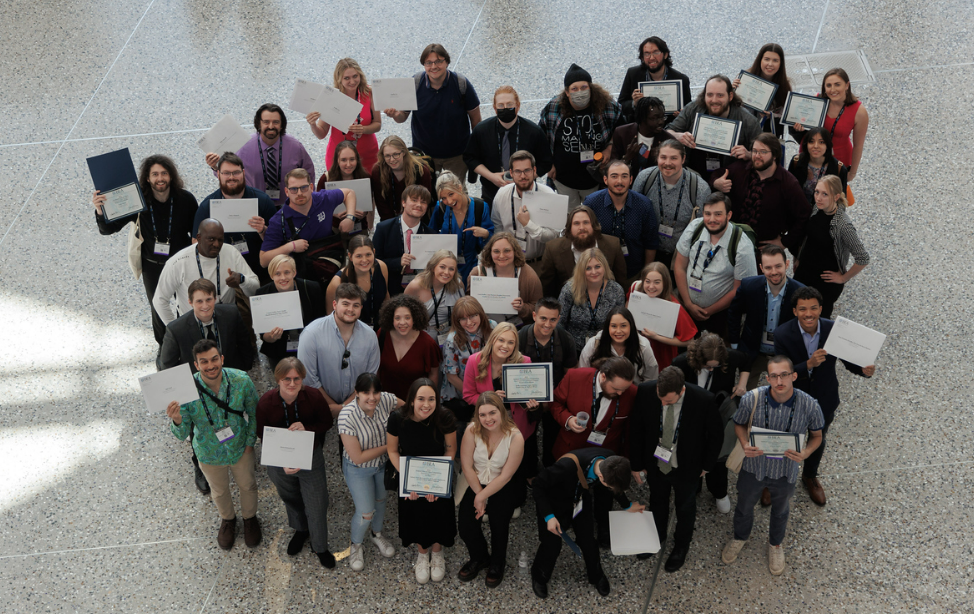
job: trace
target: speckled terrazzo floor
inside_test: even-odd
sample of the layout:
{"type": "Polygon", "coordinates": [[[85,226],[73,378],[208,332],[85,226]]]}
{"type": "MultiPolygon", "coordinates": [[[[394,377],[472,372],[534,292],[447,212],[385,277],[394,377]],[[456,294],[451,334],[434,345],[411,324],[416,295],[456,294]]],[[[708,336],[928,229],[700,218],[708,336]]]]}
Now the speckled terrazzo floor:
{"type": "MultiPolygon", "coordinates": [[[[213,2],[209,0],[95,0],[87,2],[9,0],[0,7],[0,106],[8,128],[0,133],[0,348],[0,612],[643,612],[969,612],[974,610],[971,407],[972,273],[970,111],[974,90],[971,38],[974,10],[969,2],[787,0],[773,4],[722,0],[683,7],[626,0],[598,10],[580,1],[435,0],[404,9],[399,3],[213,2]],[[170,437],[161,416],[146,414],[135,378],[152,370],[155,352],[143,290],[124,264],[124,236],[100,237],[92,221],[85,157],[128,146],[136,159],[158,151],[175,158],[190,190],[200,198],[215,188],[194,140],[227,111],[245,123],[261,101],[286,102],[296,76],[326,81],[337,57],[354,56],[371,77],[411,75],[426,42],[442,42],[486,102],[496,86],[512,81],[524,101],[522,114],[534,120],[573,60],[615,92],[640,40],[653,33],[668,40],[677,66],[698,86],[713,72],[736,73],[763,43],[775,39],[791,54],[863,48],[878,80],[854,87],[870,111],[871,125],[851,213],[874,261],[846,290],[837,311],[890,335],[872,382],[840,374],[843,400],[822,469],[830,504],[820,510],[800,488],[793,504],[784,576],[770,577],[762,537],[768,513],[758,510],[754,538],[731,569],[719,563],[719,550],[730,534],[730,517],[717,514],[710,494],[700,494],[697,532],[686,566],[676,574],[657,573],[656,563],[602,555],[614,592],[603,600],[585,583],[581,563],[563,553],[546,602],[537,599],[516,559],[522,550],[532,556],[538,540],[531,506],[514,522],[507,577],[497,591],[453,579],[466,555],[461,543],[447,553],[448,580],[418,587],[412,573],[413,555],[402,548],[388,561],[367,548],[367,572],[323,571],[309,552],[289,558],[285,512],[263,470],[258,472],[265,541],[258,549],[223,552],[215,545],[216,510],[192,487],[187,445],[170,437]]],[[[338,470],[333,432],[327,439],[332,549],[346,548],[351,502],[338,470]]],[[[323,165],[324,148],[297,117],[291,130],[323,165]]],[[[407,127],[386,121],[379,136],[407,133],[407,127]]],[[[396,535],[394,505],[385,531],[396,535]]],[[[267,387],[264,365],[253,373],[267,387]]]]}

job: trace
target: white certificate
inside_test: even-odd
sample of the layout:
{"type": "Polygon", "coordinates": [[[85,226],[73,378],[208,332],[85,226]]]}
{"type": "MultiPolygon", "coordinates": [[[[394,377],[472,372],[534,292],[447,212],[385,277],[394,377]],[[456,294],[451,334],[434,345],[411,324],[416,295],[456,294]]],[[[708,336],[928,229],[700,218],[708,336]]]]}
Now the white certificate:
{"type": "MultiPolygon", "coordinates": [[[[765,435],[783,435],[787,432],[753,426],[752,425],[751,432],[752,434],[765,435]]],[[[804,450],[807,439],[807,433],[797,434],[798,438],[798,450],[804,450]]],[[[781,455],[772,454],[768,451],[761,448],[765,452],[765,456],[771,458],[784,458],[782,450],[781,455]]]]}
{"type": "Polygon", "coordinates": [[[504,403],[525,403],[533,399],[539,403],[552,401],[554,385],[553,380],[553,363],[524,363],[520,364],[503,364],[501,374],[502,388],[505,392],[504,403]]]}
{"type": "Polygon", "coordinates": [[[545,193],[538,191],[527,191],[522,196],[522,202],[527,208],[532,220],[540,226],[561,232],[567,223],[569,198],[567,195],[545,193]]]}
{"type": "Polygon", "coordinates": [[[481,276],[470,276],[470,295],[478,300],[487,314],[515,315],[518,313],[511,304],[519,295],[518,278],[505,278],[481,276]]]}
{"type": "Polygon", "coordinates": [[[413,234],[410,240],[410,255],[416,256],[416,260],[412,261],[411,268],[415,270],[423,270],[436,252],[440,250],[447,250],[455,254],[457,250],[457,235],[451,234],[413,234]]]}
{"type": "Polygon", "coordinates": [[[824,126],[824,122],[828,107],[828,99],[794,92],[790,92],[785,103],[782,116],[782,124],[791,126],[795,124],[800,124],[807,128],[824,126]]]}
{"type": "Polygon", "coordinates": [[[210,199],[210,217],[221,222],[225,233],[257,232],[247,224],[249,219],[258,215],[258,199],[210,199]]]}
{"type": "Polygon", "coordinates": [[[149,411],[160,412],[164,413],[171,402],[175,401],[182,405],[198,400],[199,395],[189,364],[182,364],[175,367],[138,378],[143,396],[149,411]]]}
{"type": "Polygon", "coordinates": [[[372,81],[373,101],[374,107],[378,112],[390,108],[402,111],[418,110],[414,78],[390,78],[388,79],[377,79],[372,81]]]}
{"type": "Polygon", "coordinates": [[[320,112],[320,119],[342,132],[346,132],[356,121],[364,106],[362,103],[329,86],[323,86],[313,110],[320,112]]]}
{"type": "MultiPolygon", "coordinates": [[[[399,496],[402,498],[407,498],[410,494],[405,491],[406,481],[403,477],[403,471],[405,468],[407,456],[401,455],[399,465],[400,476],[399,483],[399,496]]],[[[436,459],[446,461],[451,461],[456,460],[452,457],[448,456],[425,456],[421,458],[436,459]]]]}
{"type": "Polygon", "coordinates": [[[202,137],[198,141],[198,145],[205,153],[215,153],[219,156],[228,151],[235,153],[250,140],[251,134],[244,130],[241,125],[228,113],[218,122],[202,137]]]}
{"type": "Polygon", "coordinates": [[[735,95],[741,99],[743,105],[760,112],[768,111],[773,101],[778,88],[777,84],[760,78],[746,71],[742,71],[738,77],[740,83],[738,87],[735,91],[735,95]]]}
{"type": "Polygon", "coordinates": [[[313,452],[315,433],[311,431],[293,431],[283,428],[265,426],[262,439],[261,464],[266,466],[292,468],[307,470],[312,469],[313,452]]]}
{"type": "Polygon", "coordinates": [[[831,355],[862,367],[875,365],[877,357],[886,339],[886,335],[840,316],[835,319],[833,327],[824,346],[825,351],[831,355]]]}
{"type": "Polygon", "coordinates": [[[646,328],[653,332],[666,337],[674,337],[675,331],[681,305],[668,300],[650,297],[642,292],[635,291],[631,293],[628,307],[639,330],[646,328]]]}
{"type": "Polygon", "coordinates": [[[143,211],[145,207],[141,191],[138,184],[132,183],[116,189],[103,193],[107,200],[103,203],[103,210],[106,221],[110,221],[136,213],[143,211]]]}
{"type": "Polygon", "coordinates": [[[696,114],[692,134],[696,145],[696,149],[722,155],[729,155],[731,150],[737,144],[742,122],[708,115],[696,114]]]}
{"type": "Polygon", "coordinates": [[[299,292],[295,290],[285,292],[276,292],[271,294],[250,296],[250,300],[254,332],[258,334],[265,333],[279,327],[286,331],[304,328],[299,292]]]}
{"type": "Polygon", "coordinates": [[[633,555],[645,553],[657,553],[661,547],[652,512],[647,510],[642,512],[610,511],[609,515],[611,550],[614,555],[618,556],[633,555]]]}
{"type": "Polygon", "coordinates": [[[356,211],[370,211],[373,209],[372,204],[371,183],[370,179],[365,178],[346,181],[326,182],[325,189],[339,189],[343,188],[352,190],[356,196],[356,211]]]}
{"type": "Polygon", "coordinates": [[[638,88],[644,97],[655,97],[663,101],[665,113],[678,113],[683,106],[683,82],[679,80],[663,80],[661,81],[648,81],[638,83],[638,88]]]}
{"type": "Polygon", "coordinates": [[[317,109],[315,108],[324,86],[323,85],[302,79],[297,79],[289,103],[289,108],[302,114],[306,115],[317,109]]]}

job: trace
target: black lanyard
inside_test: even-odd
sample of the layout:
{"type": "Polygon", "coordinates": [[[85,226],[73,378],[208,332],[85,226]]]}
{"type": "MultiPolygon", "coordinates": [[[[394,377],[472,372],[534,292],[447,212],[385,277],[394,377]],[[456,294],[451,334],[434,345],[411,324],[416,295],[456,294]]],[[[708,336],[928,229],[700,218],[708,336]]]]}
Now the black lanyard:
{"type": "MultiPolygon", "coordinates": [[[[467,217],[465,216],[463,224],[459,226],[459,232],[454,232],[454,221],[456,217],[452,207],[447,207],[450,214],[449,222],[450,234],[458,234],[460,239],[460,256],[464,256],[465,234],[465,226],[468,218],[474,210],[474,203],[473,198],[470,198],[468,205],[467,217]]],[[[456,224],[460,224],[459,219],[456,224]]]]}
{"type": "MultiPolygon", "coordinates": [[[[671,451],[674,449],[677,443],[679,430],[683,415],[682,410],[678,417],[674,432],[672,443],[669,449],[671,451]]],[[[659,433],[660,444],[662,447],[663,429],[663,425],[666,406],[662,406],[661,409],[659,433]]]]}
{"type": "MultiPolygon", "coordinates": [[[[345,136],[345,140],[354,141],[358,141],[362,135],[355,134],[343,132],[339,130],[345,136]]],[[[362,124],[362,117],[360,112],[356,119],[355,124],[360,125],[362,124]]],[[[356,88],[355,98],[356,102],[360,102],[359,97],[359,92],[356,88]]]]}
{"type": "MultiPolygon", "coordinates": [[[[213,331],[215,339],[214,340],[217,345],[220,352],[222,355],[222,347],[220,342],[219,333],[216,321],[215,314],[214,314],[211,321],[210,328],[213,331]]],[[[205,329],[205,325],[197,319],[197,323],[199,328],[202,339],[206,339],[205,329]]]]}
{"type": "Polygon", "coordinates": [[[586,293],[586,303],[590,310],[590,322],[588,330],[593,330],[593,324],[595,324],[597,311],[601,300],[602,294],[608,282],[603,281],[596,303],[594,307],[592,306],[587,290],[586,293]]]}
{"type": "MultiPolygon", "coordinates": [[[[498,119],[498,125],[501,129],[496,130],[499,151],[502,156],[503,148],[502,142],[503,133],[509,133],[509,130],[503,130],[498,119]]],[[[519,122],[515,119],[515,124],[516,130],[515,134],[514,145],[511,149],[512,153],[518,151],[519,135],[519,131],[520,127],[519,122]]],[[[507,169],[501,168],[502,172],[507,169]]]]}
{"type": "Polygon", "coordinates": [[[149,206],[148,216],[151,224],[153,236],[157,242],[169,244],[172,238],[173,202],[175,201],[171,195],[168,201],[169,207],[169,222],[167,236],[167,241],[161,241],[156,231],[155,218],[154,220],[153,206],[149,206]]]}
{"type": "MultiPolygon", "coordinates": [[[[539,362],[543,362],[544,360],[542,353],[542,346],[540,346],[538,342],[537,337],[532,335],[538,358],[539,362]]],[[[553,363],[553,348],[555,336],[554,331],[550,339],[548,344],[544,347],[548,349],[553,363]]]]}
{"type": "MultiPolygon", "coordinates": [[[[704,272],[718,252],[721,246],[717,245],[709,251],[707,257],[706,257],[702,267],[700,277],[696,277],[696,279],[702,279],[704,272]]],[[[704,242],[701,241],[698,248],[693,264],[690,270],[692,277],[697,264],[704,242]]]]}
{"type": "Polygon", "coordinates": [[[709,369],[708,372],[707,378],[703,387],[704,389],[709,391],[713,376],[713,369],[709,369]]]}
{"type": "Polygon", "coordinates": [[[835,131],[840,120],[845,110],[846,106],[844,104],[838,115],[833,122],[833,125],[830,130],[830,140],[834,141],[834,137],[835,131]]]}
{"type": "Polygon", "coordinates": [[[222,375],[221,390],[222,388],[222,382],[226,382],[227,389],[226,396],[227,401],[222,401],[219,397],[212,394],[207,386],[203,386],[199,381],[194,378],[194,381],[198,390],[204,394],[199,397],[211,427],[216,428],[213,420],[205,397],[208,396],[225,412],[224,421],[228,423],[230,412],[240,416],[244,415],[242,411],[235,410],[230,407],[228,402],[231,395],[231,387],[225,368],[220,371],[222,375]]]}
{"type": "MultiPolygon", "coordinates": [[[[766,392],[766,412],[765,428],[770,430],[770,414],[771,400],[770,392],[766,392]]],[[[795,403],[793,399],[788,424],[784,432],[790,432],[795,412],[795,403]]]]}
{"type": "MultiPolygon", "coordinates": [[[[516,236],[517,227],[518,221],[516,217],[515,208],[515,204],[514,199],[517,192],[517,186],[515,185],[511,193],[511,203],[512,223],[512,227],[514,230],[516,239],[520,240],[527,241],[527,237],[522,238],[516,236]]],[[[538,191],[537,184],[536,182],[532,184],[534,186],[532,191],[538,191]]],[[[522,203],[523,201],[523,195],[522,197],[522,203]]]]}
{"type": "MultiPolygon", "coordinates": [[[[283,134],[279,138],[279,152],[277,161],[278,165],[277,172],[278,170],[278,182],[277,186],[280,190],[280,182],[281,172],[283,165],[283,134]]],[[[263,149],[258,142],[258,149],[261,161],[263,176],[266,176],[267,171],[266,170],[263,149]]]]}
{"type": "MultiPolygon", "coordinates": [[[[597,372],[593,380],[593,400],[591,410],[591,419],[594,432],[602,432],[604,431],[597,431],[596,426],[599,421],[597,419],[599,411],[600,399],[597,393],[598,378],[598,374],[597,372]]],[[[611,418],[608,426],[604,432],[610,431],[619,409],[620,399],[618,396],[614,401],[615,409],[611,418]]],[[[610,399],[610,405],[612,402],[610,399]]]]}
{"type": "MultiPolygon", "coordinates": [[[[216,298],[219,303],[221,295],[220,276],[220,257],[219,252],[216,257],[216,282],[217,294],[216,298]]],[[[205,278],[202,270],[198,245],[195,251],[200,278],[205,278]]]]}
{"type": "MultiPolygon", "coordinates": [[[[673,221],[675,222],[679,215],[679,211],[686,182],[686,170],[683,170],[681,176],[680,188],[676,206],[674,210],[673,221]]],[[[660,216],[662,219],[664,210],[663,207],[663,193],[662,186],[664,182],[662,175],[660,173],[658,185],[657,183],[658,189],[660,212],[660,216]]]]}
{"type": "Polygon", "coordinates": [[[311,213],[310,209],[306,220],[299,229],[296,227],[292,219],[290,219],[285,216],[285,211],[282,207],[281,213],[282,223],[282,234],[286,243],[299,239],[300,232],[305,228],[310,221],[311,217],[311,213]],[[290,224],[292,235],[289,239],[287,235],[287,230],[288,224],[290,224]]]}
{"type": "MultiPolygon", "coordinates": [[[[287,404],[283,399],[283,397],[281,397],[284,414],[284,418],[288,429],[292,424],[288,417],[287,404]]],[[[295,422],[300,422],[300,417],[298,411],[298,407],[297,398],[295,398],[294,404],[295,422]]],[[[280,391],[279,394],[280,397],[280,391]]]]}
{"type": "Polygon", "coordinates": [[[439,305],[443,298],[445,293],[446,286],[444,285],[441,291],[439,299],[437,299],[435,293],[431,287],[431,295],[434,305],[433,312],[436,323],[436,328],[439,332],[440,322],[438,312],[439,305]]]}

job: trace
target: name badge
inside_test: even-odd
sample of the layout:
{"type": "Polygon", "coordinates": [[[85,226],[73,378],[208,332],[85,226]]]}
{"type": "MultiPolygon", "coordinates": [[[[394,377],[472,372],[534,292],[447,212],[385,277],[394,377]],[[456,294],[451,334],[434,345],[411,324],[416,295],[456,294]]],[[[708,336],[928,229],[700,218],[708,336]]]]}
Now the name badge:
{"type": "Polygon", "coordinates": [[[240,254],[243,255],[249,254],[249,248],[247,242],[244,240],[243,240],[233,243],[233,247],[237,249],[240,254]]]}
{"type": "Polygon", "coordinates": [[[294,340],[288,340],[286,344],[286,352],[297,352],[298,348],[298,341],[294,340]]]}
{"type": "Polygon", "coordinates": [[[702,292],[702,278],[697,278],[692,275],[688,277],[688,288],[697,292],[702,292]]]}
{"type": "Polygon", "coordinates": [[[266,190],[266,194],[273,200],[277,200],[279,199],[281,195],[281,191],[279,190],[266,190]]]}
{"type": "Polygon", "coordinates": [[[583,501],[584,500],[580,499],[573,509],[573,518],[575,518],[581,513],[583,506],[583,501]]]}
{"type": "Polygon", "coordinates": [[[660,224],[658,234],[668,238],[672,238],[674,234],[674,227],[660,224]]]}
{"type": "Polygon", "coordinates": [[[629,251],[627,245],[623,242],[621,246],[622,250],[622,254],[625,256],[629,256],[629,251]]]}
{"type": "Polygon", "coordinates": [[[170,246],[168,243],[156,242],[154,244],[154,253],[158,255],[170,255],[170,246]]]}
{"type": "Polygon", "coordinates": [[[222,443],[234,438],[235,436],[230,426],[216,432],[216,435],[220,443],[222,443]]]}
{"type": "Polygon", "coordinates": [[[764,331],[762,338],[762,344],[774,346],[774,333],[770,331],[764,331]]]}
{"type": "Polygon", "coordinates": [[[706,161],[706,167],[708,171],[716,170],[720,168],[720,161],[718,158],[714,158],[708,157],[706,161]]]}
{"type": "Polygon", "coordinates": [[[584,150],[580,152],[580,159],[581,163],[585,164],[594,161],[594,150],[584,150]]]}
{"type": "Polygon", "coordinates": [[[672,451],[667,449],[659,444],[654,452],[654,456],[658,459],[668,464],[670,462],[672,455],[672,451]]]}
{"type": "Polygon", "coordinates": [[[465,256],[463,255],[459,255],[458,259],[458,263],[459,265],[463,265],[466,263],[465,256]]]}
{"type": "Polygon", "coordinates": [[[402,287],[406,287],[416,276],[416,274],[409,274],[407,275],[403,275],[402,277],[402,281],[401,283],[402,287]]]}
{"type": "Polygon", "coordinates": [[[527,249],[527,242],[526,238],[522,238],[516,237],[516,239],[518,243],[522,249],[522,251],[526,251],[527,249]]]}
{"type": "Polygon", "coordinates": [[[606,433],[601,432],[597,431],[592,431],[589,436],[587,440],[588,443],[601,447],[602,447],[606,438],[606,433]]]}
{"type": "Polygon", "coordinates": [[[437,335],[438,344],[441,346],[445,345],[447,338],[449,333],[441,333],[437,335]]]}

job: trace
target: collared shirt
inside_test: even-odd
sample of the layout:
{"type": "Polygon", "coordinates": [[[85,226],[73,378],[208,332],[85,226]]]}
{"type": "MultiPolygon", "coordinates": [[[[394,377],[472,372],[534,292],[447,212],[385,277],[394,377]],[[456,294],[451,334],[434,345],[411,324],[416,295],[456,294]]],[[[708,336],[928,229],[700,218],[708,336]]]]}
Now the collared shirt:
{"type": "MultiPolygon", "coordinates": [[[[284,160],[277,159],[281,181],[280,185],[281,195],[273,202],[279,207],[286,202],[286,194],[284,178],[288,172],[297,168],[303,168],[309,173],[311,186],[315,186],[315,169],[311,157],[301,143],[294,137],[289,134],[284,134],[273,146],[275,156],[280,155],[284,160]]],[[[261,162],[261,152],[264,152],[264,164],[267,165],[267,146],[256,132],[251,138],[237,153],[244,165],[246,184],[263,192],[267,190],[261,162]]]]}
{"type": "MultiPolygon", "coordinates": [[[[514,234],[521,244],[526,259],[530,261],[542,257],[545,247],[545,243],[560,236],[561,228],[549,228],[540,226],[534,219],[529,220],[527,226],[522,226],[515,215],[521,210],[523,200],[516,188],[516,184],[512,183],[499,189],[491,205],[491,216],[495,232],[505,231],[514,234]]],[[[550,194],[555,193],[548,186],[535,182],[533,190],[543,193],[550,194]]]]}
{"type": "MultiPolygon", "coordinates": [[[[682,405],[684,401],[685,393],[684,391],[679,397],[677,401],[670,406],[666,405],[662,406],[662,416],[665,422],[666,411],[669,406],[673,408],[675,424],[679,424],[680,414],[682,410],[682,405]]],[[[678,468],[678,457],[677,452],[678,438],[677,442],[672,445],[671,452],[673,453],[669,463],[672,469],[678,468]]]]}
{"type": "MultiPolygon", "coordinates": [[[[192,444],[199,461],[207,465],[226,466],[235,464],[244,453],[245,447],[254,445],[256,441],[256,409],[258,398],[254,384],[245,372],[234,369],[224,368],[219,391],[215,396],[224,401],[233,409],[244,412],[248,418],[227,412],[205,393],[200,393],[201,399],[180,406],[181,424],[170,423],[170,431],[182,441],[192,433],[192,444]],[[221,443],[215,432],[230,426],[234,434],[233,438],[221,443]],[[204,406],[204,399],[212,421],[211,425],[204,406]]],[[[198,371],[194,376],[197,382],[211,392],[198,371]]]]}
{"type": "Polygon", "coordinates": [[[297,239],[312,241],[329,237],[333,234],[332,219],[334,209],[344,201],[344,194],[341,190],[331,189],[312,192],[310,206],[307,216],[295,210],[288,204],[284,205],[271,219],[260,251],[268,252],[297,239]]]}
{"type": "Polygon", "coordinates": [[[446,78],[439,89],[433,89],[425,72],[420,75],[420,84],[416,91],[416,96],[418,109],[411,112],[411,127],[413,147],[420,149],[427,154],[436,158],[447,158],[462,155],[469,141],[471,129],[468,112],[480,106],[480,101],[472,83],[466,78],[466,92],[461,96],[458,73],[447,70],[446,78]]]}
{"type": "MultiPolygon", "coordinates": [[[[582,252],[578,251],[575,246],[573,242],[570,242],[571,249],[574,259],[575,263],[577,264],[582,252]]],[[[599,248],[597,240],[593,248],[599,248]]],[[[569,239],[570,241],[570,236],[569,239]]]]}
{"type": "MultiPolygon", "coordinates": [[[[779,322],[781,305],[783,299],[786,282],[782,286],[777,295],[773,294],[770,283],[766,283],[766,297],[767,301],[766,310],[766,319],[764,331],[772,334],[777,327],[779,322]]],[[[772,355],[775,353],[773,344],[764,343],[763,340],[760,344],[760,351],[765,354],[772,355]]]]}
{"type": "Polygon", "coordinates": [[[627,191],[626,203],[621,211],[617,211],[607,188],[596,192],[586,198],[584,204],[592,208],[595,212],[603,233],[619,238],[629,252],[625,257],[627,268],[627,275],[631,277],[637,275],[645,263],[645,250],[656,250],[659,246],[659,220],[650,200],[645,196],[632,190],[627,191]],[[624,219],[624,226],[620,227],[624,219]]]}
{"type": "Polygon", "coordinates": [[[323,389],[333,402],[342,403],[353,393],[355,381],[361,373],[378,373],[380,358],[378,342],[374,330],[359,320],[355,321],[353,332],[346,346],[333,314],[326,317],[317,319],[306,327],[300,335],[297,355],[307,370],[307,375],[304,380],[304,386],[323,389]],[[349,354],[346,368],[342,368],[346,349],[349,354]]]}
{"type": "Polygon", "coordinates": [[[687,273],[688,282],[691,276],[702,277],[702,291],[689,290],[690,299],[695,304],[705,308],[711,306],[733,289],[735,280],[740,281],[747,277],[757,275],[753,244],[742,232],[736,255],[736,264],[731,265],[728,249],[732,232],[732,228],[729,223],[717,244],[720,248],[714,256],[707,268],[703,268],[709,250],[715,247],[711,243],[709,231],[704,227],[696,242],[691,245],[691,238],[697,226],[703,224],[703,218],[698,218],[690,222],[677,245],[677,251],[688,258],[687,273]]]}
{"type": "MultiPolygon", "coordinates": [[[[358,406],[358,400],[354,399],[342,408],[338,418],[338,431],[340,435],[347,435],[357,438],[362,452],[386,445],[387,425],[391,413],[396,410],[396,398],[394,394],[383,391],[371,418],[358,406]]],[[[356,467],[382,467],[387,459],[386,453],[360,465],[353,463],[347,449],[343,447],[343,457],[356,467]]]]}
{"type": "Polygon", "coordinates": [[[820,320],[816,323],[816,329],[814,334],[809,334],[800,325],[799,327],[809,358],[818,349],[820,336],[821,327],[820,320]]]}

